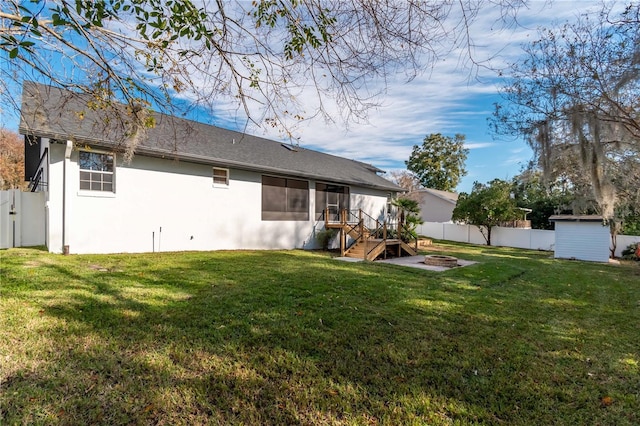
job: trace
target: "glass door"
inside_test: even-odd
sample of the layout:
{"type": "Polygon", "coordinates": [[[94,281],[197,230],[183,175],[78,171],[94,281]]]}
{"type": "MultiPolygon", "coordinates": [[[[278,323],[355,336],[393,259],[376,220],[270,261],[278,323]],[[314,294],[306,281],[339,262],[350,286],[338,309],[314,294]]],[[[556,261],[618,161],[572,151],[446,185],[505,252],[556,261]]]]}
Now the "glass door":
{"type": "Polygon", "coordinates": [[[329,215],[327,219],[330,221],[340,221],[340,211],[344,209],[349,209],[349,188],[345,186],[335,185],[320,183],[316,183],[316,219],[319,220],[324,218],[323,214],[326,208],[329,215]]]}

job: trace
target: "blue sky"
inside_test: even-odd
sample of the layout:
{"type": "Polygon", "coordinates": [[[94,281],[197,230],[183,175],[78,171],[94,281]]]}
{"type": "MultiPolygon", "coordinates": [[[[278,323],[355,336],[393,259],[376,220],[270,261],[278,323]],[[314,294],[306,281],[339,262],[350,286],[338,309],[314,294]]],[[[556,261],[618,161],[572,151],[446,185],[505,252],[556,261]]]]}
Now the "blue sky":
{"type": "MultiPolygon", "coordinates": [[[[384,96],[379,98],[380,106],[370,111],[366,122],[345,124],[340,118],[339,108],[324,98],[323,103],[333,114],[335,121],[330,123],[321,118],[306,121],[294,128],[294,135],[302,146],[370,163],[384,170],[403,170],[414,144],[421,144],[424,137],[432,132],[452,136],[457,133],[464,134],[470,151],[466,164],[468,173],[457,188],[459,192],[469,192],[474,181],[487,182],[495,178],[509,179],[518,174],[523,166],[531,159],[532,153],[524,141],[510,138],[495,138],[490,133],[487,119],[493,111],[494,103],[500,101],[498,90],[500,82],[494,72],[483,68],[471,69],[461,65],[461,58],[469,57],[465,51],[455,51],[409,83],[400,78],[387,80],[386,86],[373,82],[373,90],[384,90],[384,96]]],[[[580,13],[600,5],[599,1],[553,1],[533,0],[517,14],[519,26],[503,29],[499,22],[500,13],[498,9],[486,8],[470,28],[470,33],[475,43],[472,54],[475,60],[485,62],[495,68],[500,68],[518,59],[522,43],[537,39],[537,27],[574,19],[580,13]]],[[[238,123],[241,130],[247,120],[224,111],[238,111],[230,108],[221,111],[215,121],[218,125],[238,123]]],[[[246,132],[274,139],[280,139],[280,135],[273,129],[248,126],[246,132]]],[[[0,124],[17,131],[16,119],[4,111],[0,124]]],[[[313,95],[305,96],[304,91],[300,101],[312,112],[318,101],[313,95]]]]}
{"type": "MultiPolygon", "coordinates": [[[[473,70],[459,65],[466,52],[454,51],[428,72],[408,83],[401,80],[389,81],[380,107],[370,113],[368,123],[349,126],[348,131],[339,123],[328,124],[321,121],[311,122],[299,129],[300,144],[304,146],[371,163],[387,171],[403,169],[414,144],[420,145],[425,136],[432,133],[440,133],[451,136],[457,133],[465,134],[469,153],[466,164],[468,173],[457,188],[458,192],[469,192],[474,181],[487,182],[495,178],[511,179],[532,159],[532,151],[523,140],[506,137],[496,138],[491,134],[487,119],[491,116],[495,103],[501,100],[498,93],[500,81],[494,72],[480,67],[472,77],[473,70]]],[[[542,1],[533,1],[518,13],[519,26],[505,29],[499,25],[499,10],[487,9],[470,28],[471,34],[476,43],[473,53],[475,59],[499,68],[518,59],[522,44],[537,39],[537,28],[573,20],[581,13],[589,9],[598,10],[600,3],[593,1],[542,1]]]]}
{"type": "MultiPolygon", "coordinates": [[[[458,192],[469,192],[475,180],[484,183],[496,178],[507,180],[517,175],[532,158],[532,151],[523,140],[510,137],[493,137],[487,120],[493,112],[495,103],[501,100],[498,93],[501,81],[494,72],[483,68],[472,70],[460,65],[460,58],[465,58],[466,52],[455,51],[439,62],[428,72],[408,83],[400,79],[388,81],[381,107],[370,112],[367,123],[349,125],[348,131],[342,123],[326,123],[321,120],[309,122],[299,128],[297,135],[302,146],[371,163],[386,171],[403,170],[414,144],[420,145],[427,134],[440,133],[451,136],[459,132],[466,136],[466,144],[470,151],[466,163],[468,173],[457,188],[458,192]]],[[[500,10],[487,8],[469,29],[475,44],[473,48],[474,59],[498,69],[519,59],[522,44],[538,39],[537,28],[574,20],[579,14],[590,10],[597,11],[602,6],[600,1],[535,0],[528,2],[528,8],[518,10],[517,21],[519,25],[504,29],[500,22],[500,10]]],[[[276,139],[277,134],[266,134],[276,139]]],[[[260,128],[254,132],[260,135],[260,128]]]]}

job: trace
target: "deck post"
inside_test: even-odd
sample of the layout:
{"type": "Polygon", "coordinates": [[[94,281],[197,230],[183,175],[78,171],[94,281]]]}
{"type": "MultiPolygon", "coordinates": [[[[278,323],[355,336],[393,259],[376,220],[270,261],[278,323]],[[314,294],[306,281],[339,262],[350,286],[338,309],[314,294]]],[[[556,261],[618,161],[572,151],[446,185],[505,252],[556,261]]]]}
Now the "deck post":
{"type": "Polygon", "coordinates": [[[387,256],[386,244],[387,240],[387,223],[385,220],[383,223],[383,235],[382,235],[385,246],[385,250],[384,257],[386,260],[387,256]]]}
{"type": "Polygon", "coordinates": [[[325,228],[326,229],[328,228],[329,218],[329,209],[327,208],[324,209],[325,228]]]}
{"type": "MultiPolygon", "coordinates": [[[[363,258],[363,260],[367,260],[368,254],[368,239],[363,237],[362,232],[361,234],[361,239],[364,243],[363,258]]],[[[362,227],[361,228],[362,230],[362,227]]]]}
{"type": "Polygon", "coordinates": [[[367,244],[368,246],[367,241],[369,239],[364,238],[364,226],[362,214],[362,209],[359,209],[359,240],[363,242],[364,243],[363,258],[365,260],[367,260],[367,248],[368,250],[367,244]]]}

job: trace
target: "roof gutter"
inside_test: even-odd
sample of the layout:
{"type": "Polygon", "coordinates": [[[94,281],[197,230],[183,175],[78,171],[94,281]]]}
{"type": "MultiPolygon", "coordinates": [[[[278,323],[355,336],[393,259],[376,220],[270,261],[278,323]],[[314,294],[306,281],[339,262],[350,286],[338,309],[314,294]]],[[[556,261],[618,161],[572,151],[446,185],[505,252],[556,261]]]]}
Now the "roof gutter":
{"type": "MultiPolygon", "coordinates": [[[[328,180],[337,183],[355,185],[366,188],[396,192],[402,191],[402,188],[395,187],[392,183],[388,186],[380,185],[374,185],[365,182],[341,180],[326,176],[320,176],[308,173],[298,170],[290,170],[267,166],[259,165],[252,165],[241,162],[191,154],[178,153],[174,151],[138,146],[135,153],[152,157],[165,159],[169,157],[176,159],[199,164],[227,166],[242,170],[270,173],[294,177],[304,177],[310,179],[328,180]]],[[[103,140],[95,138],[81,138],[71,137],[71,139],[80,140],[89,144],[109,149],[116,148],[113,143],[107,143],[103,140]]],[[[61,135],[53,133],[41,132],[36,132],[39,137],[62,140],[69,139],[69,135],[61,135]]],[[[22,134],[35,134],[34,130],[20,125],[19,132],[22,134]]]]}

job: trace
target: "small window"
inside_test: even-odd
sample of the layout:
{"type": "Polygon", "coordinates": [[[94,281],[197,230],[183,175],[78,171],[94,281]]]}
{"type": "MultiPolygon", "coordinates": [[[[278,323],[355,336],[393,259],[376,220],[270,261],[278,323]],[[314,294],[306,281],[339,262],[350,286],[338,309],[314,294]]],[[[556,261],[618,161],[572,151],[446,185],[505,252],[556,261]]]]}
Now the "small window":
{"type": "Polygon", "coordinates": [[[229,170],[227,169],[213,167],[213,182],[214,186],[218,187],[222,186],[226,187],[229,186],[229,170]]]}
{"type": "Polygon", "coordinates": [[[85,151],[79,151],[80,183],[80,190],[115,192],[114,159],[114,155],[109,153],[104,153],[85,151]]]}

